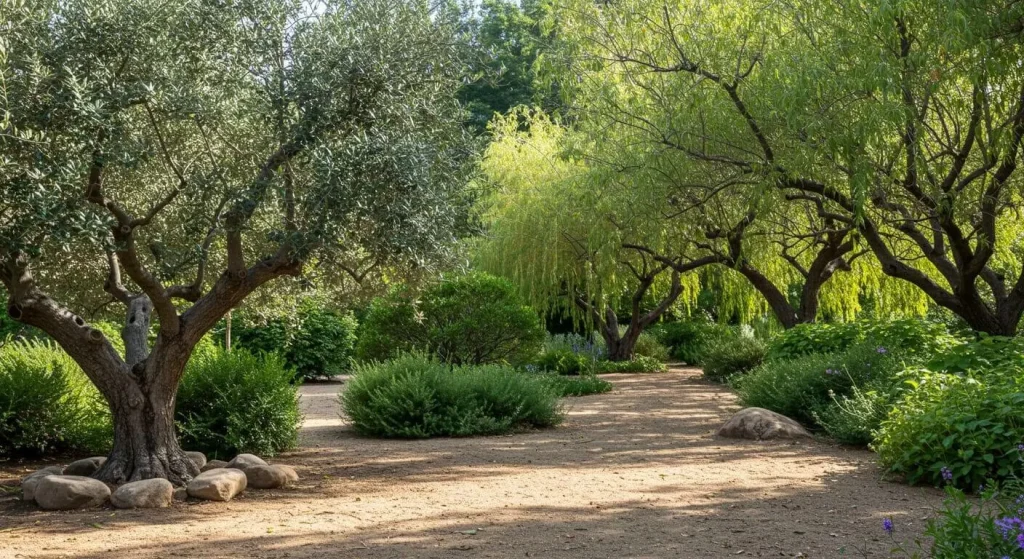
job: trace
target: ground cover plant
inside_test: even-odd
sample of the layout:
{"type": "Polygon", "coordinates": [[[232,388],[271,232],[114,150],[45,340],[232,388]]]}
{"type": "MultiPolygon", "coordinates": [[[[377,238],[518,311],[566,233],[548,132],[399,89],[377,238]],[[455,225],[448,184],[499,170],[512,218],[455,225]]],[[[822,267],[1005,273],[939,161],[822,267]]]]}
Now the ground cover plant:
{"type": "Polygon", "coordinates": [[[743,374],[754,369],[763,362],[767,353],[767,347],[764,342],[752,336],[743,335],[734,337],[724,338],[707,345],[702,352],[703,372],[705,377],[718,382],[723,382],[736,375],[743,374]]]}
{"type": "Polygon", "coordinates": [[[504,365],[451,365],[425,355],[407,354],[390,361],[356,365],[354,374],[340,397],[343,411],[359,433],[370,436],[393,438],[425,438],[439,436],[495,435],[523,429],[549,427],[559,423],[564,419],[559,402],[560,391],[546,376],[524,372],[504,365]]]}

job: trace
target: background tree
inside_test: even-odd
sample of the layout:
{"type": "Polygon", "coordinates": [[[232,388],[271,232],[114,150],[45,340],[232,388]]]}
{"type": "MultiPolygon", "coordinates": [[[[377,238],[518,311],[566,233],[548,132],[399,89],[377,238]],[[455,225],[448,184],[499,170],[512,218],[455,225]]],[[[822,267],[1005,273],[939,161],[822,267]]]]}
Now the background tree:
{"type": "Polygon", "coordinates": [[[414,1],[321,2],[314,11],[303,3],[271,0],[230,4],[200,1],[175,4],[145,0],[120,0],[102,3],[45,1],[5,5],[0,68],[0,280],[7,293],[9,315],[46,332],[79,364],[110,405],[114,424],[114,449],[95,477],[114,483],[161,476],[181,485],[198,472],[179,447],[173,431],[174,394],[193,348],[227,311],[261,286],[279,277],[300,274],[304,264],[342,254],[371,257],[381,263],[429,265],[431,255],[446,251],[459,227],[464,144],[456,95],[461,69],[454,44],[455,15],[414,1]],[[124,356],[77,312],[57,301],[62,293],[46,290],[51,278],[81,270],[80,288],[101,288],[125,305],[124,356]],[[159,326],[151,345],[151,321],[159,326]]]}
{"type": "Polygon", "coordinates": [[[571,154],[572,133],[543,114],[525,109],[495,120],[493,127],[495,137],[486,152],[481,166],[490,188],[480,207],[486,232],[478,248],[479,264],[486,269],[513,279],[533,306],[545,312],[563,312],[592,327],[605,339],[610,360],[630,359],[641,332],[660,318],[681,296],[688,300],[695,296],[696,276],[685,273],[709,262],[704,260],[678,264],[675,269],[630,246],[651,244],[662,233],[645,228],[638,209],[628,199],[634,191],[628,186],[622,189],[604,188],[591,168],[571,154]]]}
{"type": "Polygon", "coordinates": [[[663,105],[672,107],[671,118],[680,125],[664,140],[693,158],[799,200],[825,206],[832,221],[853,228],[889,276],[909,283],[934,302],[963,318],[975,330],[998,334],[1013,334],[1024,311],[1024,283],[1015,213],[1020,206],[1018,169],[1024,121],[1024,89],[1020,67],[1021,45],[1013,31],[1024,9],[1019,2],[937,3],[911,0],[867,6],[854,3],[662,2],[652,3],[628,1],[600,7],[585,1],[563,0],[557,17],[575,33],[569,44],[617,67],[663,105]]]}

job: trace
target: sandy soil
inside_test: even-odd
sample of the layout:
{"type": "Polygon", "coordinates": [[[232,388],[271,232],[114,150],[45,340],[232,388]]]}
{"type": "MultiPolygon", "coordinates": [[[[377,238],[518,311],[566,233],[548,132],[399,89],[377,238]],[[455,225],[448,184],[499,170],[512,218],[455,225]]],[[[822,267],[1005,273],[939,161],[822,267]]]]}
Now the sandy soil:
{"type": "MultiPolygon", "coordinates": [[[[359,438],[338,418],[337,383],[304,386],[301,397],[306,416],[299,449],[273,461],[295,465],[304,479],[298,487],[277,491],[251,491],[230,503],[185,502],[169,510],[137,511],[96,510],[64,513],[42,512],[20,502],[12,492],[0,497],[0,558],[223,557],[293,558],[516,557],[558,558],[767,557],[885,557],[892,544],[880,530],[883,517],[893,517],[900,539],[918,536],[927,516],[942,502],[940,492],[883,481],[870,453],[810,442],[800,444],[740,442],[715,438],[712,432],[738,407],[727,389],[700,381],[697,371],[682,369],[660,375],[608,375],[617,387],[612,393],[568,400],[568,420],[558,429],[500,437],[414,441],[384,441],[359,438]]],[[[0,463],[0,484],[13,486],[30,468],[0,463]]]]}

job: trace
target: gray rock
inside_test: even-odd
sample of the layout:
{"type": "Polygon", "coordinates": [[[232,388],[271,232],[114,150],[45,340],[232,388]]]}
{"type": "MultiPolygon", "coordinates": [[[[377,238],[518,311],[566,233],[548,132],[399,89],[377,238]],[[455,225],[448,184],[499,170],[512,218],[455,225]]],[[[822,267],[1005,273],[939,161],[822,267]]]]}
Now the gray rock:
{"type": "Polygon", "coordinates": [[[229,462],[226,467],[245,471],[249,468],[256,466],[265,466],[269,464],[262,459],[252,454],[240,454],[229,462]]]}
{"type": "Polygon", "coordinates": [[[111,502],[114,507],[122,509],[151,508],[162,508],[170,506],[173,498],[174,487],[167,479],[156,478],[127,483],[117,488],[111,496],[111,502]]]}
{"type": "Polygon", "coordinates": [[[743,409],[735,414],[718,430],[717,434],[721,437],[758,440],[812,438],[811,434],[796,421],[780,414],[761,408],[752,407],[743,409]]]}
{"type": "Polygon", "coordinates": [[[228,501],[246,489],[247,483],[246,474],[237,469],[223,468],[217,468],[202,473],[188,483],[187,492],[190,497],[208,500],[223,501],[228,501]]]}
{"type": "Polygon", "coordinates": [[[187,487],[175,487],[173,491],[173,500],[178,501],[184,501],[188,498],[187,487]]]}
{"type": "Polygon", "coordinates": [[[98,456],[75,461],[68,465],[64,470],[64,475],[75,476],[82,476],[87,477],[92,475],[106,462],[106,457],[98,456]]]}
{"type": "Polygon", "coordinates": [[[260,489],[271,489],[284,487],[298,481],[299,477],[292,467],[283,465],[268,465],[266,466],[254,466],[245,471],[248,486],[260,489]]]}
{"type": "Polygon", "coordinates": [[[222,468],[226,468],[229,463],[221,460],[210,460],[203,466],[200,469],[201,472],[205,472],[209,470],[222,468]]]}
{"type": "Polygon", "coordinates": [[[63,468],[59,466],[50,466],[34,472],[25,477],[21,483],[23,501],[35,501],[35,491],[38,484],[44,477],[52,475],[61,475],[63,472],[63,468]]]}
{"type": "Polygon", "coordinates": [[[207,460],[206,456],[202,453],[197,451],[186,451],[185,454],[192,462],[196,464],[197,468],[201,469],[207,464],[207,460]]]}
{"type": "Polygon", "coordinates": [[[101,505],[112,495],[107,485],[100,481],[88,477],[63,475],[50,475],[42,478],[35,489],[35,500],[40,507],[46,510],[67,510],[94,507],[101,505]]]}

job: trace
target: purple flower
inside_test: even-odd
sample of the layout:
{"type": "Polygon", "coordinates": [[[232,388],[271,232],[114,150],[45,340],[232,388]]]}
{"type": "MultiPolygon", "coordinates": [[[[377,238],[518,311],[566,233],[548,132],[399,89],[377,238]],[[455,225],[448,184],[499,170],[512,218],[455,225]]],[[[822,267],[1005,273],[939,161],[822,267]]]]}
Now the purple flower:
{"type": "Polygon", "coordinates": [[[953,478],[953,474],[951,470],[947,467],[943,467],[940,472],[942,477],[946,482],[950,482],[953,478]]]}
{"type": "Polygon", "coordinates": [[[882,525],[885,532],[890,535],[893,533],[893,528],[894,528],[892,520],[888,518],[884,518],[882,525]]]}
{"type": "Polygon", "coordinates": [[[1018,451],[1022,453],[1024,453],[1024,444],[1019,444],[1017,448],[1018,451]]]}
{"type": "Polygon", "coordinates": [[[878,347],[877,349],[877,353],[882,354],[887,354],[888,352],[888,350],[884,347],[878,347]]]}

